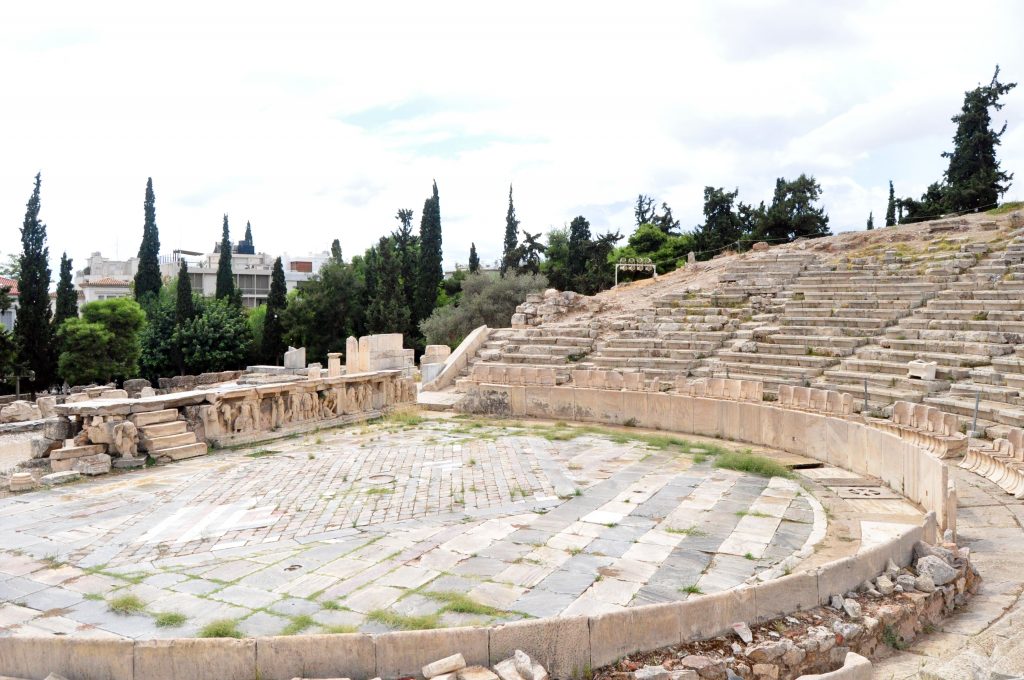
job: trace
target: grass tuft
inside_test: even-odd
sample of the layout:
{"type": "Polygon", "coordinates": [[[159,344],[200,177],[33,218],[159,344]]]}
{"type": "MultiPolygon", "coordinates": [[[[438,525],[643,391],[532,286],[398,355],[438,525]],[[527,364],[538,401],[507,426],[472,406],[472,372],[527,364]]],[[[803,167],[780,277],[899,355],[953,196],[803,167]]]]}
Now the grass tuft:
{"type": "Polygon", "coordinates": [[[794,475],[788,468],[770,459],[747,452],[728,452],[717,457],[714,463],[715,467],[739,471],[766,477],[777,477],[790,478],[794,475]]]}
{"type": "Polygon", "coordinates": [[[171,611],[173,612],[165,612],[157,613],[154,617],[156,627],[179,627],[187,621],[187,617],[183,613],[171,611]]]}
{"type": "Polygon", "coordinates": [[[273,450],[265,449],[261,449],[245,455],[248,457],[253,458],[259,458],[271,456],[275,455],[279,452],[273,450]]]}
{"type": "Polygon", "coordinates": [[[417,616],[411,616],[399,614],[389,610],[377,609],[367,613],[367,619],[400,630],[423,630],[439,628],[439,616],[436,614],[417,616]]]}
{"type": "Polygon", "coordinates": [[[307,629],[317,625],[315,620],[311,616],[303,614],[293,617],[290,622],[282,631],[282,635],[294,635],[302,632],[307,629]]]}
{"type": "Polygon", "coordinates": [[[212,622],[203,627],[198,633],[198,637],[203,638],[240,638],[244,636],[238,628],[238,621],[233,619],[220,619],[212,622]]]}
{"type": "Polygon", "coordinates": [[[508,613],[490,606],[481,604],[473,600],[465,594],[453,591],[429,591],[421,594],[428,598],[445,603],[444,611],[467,614],[473,614],[487,616],[501,616],[508,613]]]}
{"type": "Polygon", "coordinates": [[[138,597],[132,594],[128,594],[114,598],[108,602],[108,609],[113,612],[120,615],[130,615],[142,613],[145,609],[145,603],[138,597]]]}
{"type": "Polygon", "coordinates": [[[691,584],[679,588],[679,591],[683,593],[694,594],[703,594],[703,591],[695,584],[691,584]]]}

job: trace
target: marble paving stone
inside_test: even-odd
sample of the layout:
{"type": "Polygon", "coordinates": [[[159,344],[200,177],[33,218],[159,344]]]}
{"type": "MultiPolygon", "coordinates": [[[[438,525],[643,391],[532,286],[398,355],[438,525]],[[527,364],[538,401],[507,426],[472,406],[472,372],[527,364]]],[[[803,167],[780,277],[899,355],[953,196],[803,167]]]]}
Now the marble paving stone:
{"type": "MultiPolygon", "coordinates": [[[[376,609],[387,607],[396,601],[404,593],[403,589],[386,586],[371,586],[355,592],[343,600],[343,604],[350,609],[364,614],[376,609]]],[[[272,610],[284,613],[275,606],[272,610]]],[[[309,611],[300,613],[313,613],[309,611]]],[[[319,608],[314,606],[314,610],[319,608]]]]}
{"type": "Polygon", "coordinates": [[[320,609],[319,605],[308,600],[296,598],[286,598],[273,603],[267,607],[270,612],[284,616],[292,617],[302,615],[308,615],[314,613],[320,609]]]}

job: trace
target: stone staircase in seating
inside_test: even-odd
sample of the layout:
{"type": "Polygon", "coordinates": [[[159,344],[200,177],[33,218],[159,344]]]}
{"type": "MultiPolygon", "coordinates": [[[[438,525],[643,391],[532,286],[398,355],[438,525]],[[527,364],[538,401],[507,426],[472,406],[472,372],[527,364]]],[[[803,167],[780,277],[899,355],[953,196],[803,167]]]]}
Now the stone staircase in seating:
{"type": "Polygon", "coordinates": [[[207,443],[197,441],[194,432],[188,431],[186,421],[178,419],[178,409],[166,409],[156,411],[134,414],[129,418],[139,430],[139,449],[161,462],[170,462],[207,454],[207,443]]]}
{"type": "Polygon", "coordinates": [[[481,362],[496,367],[551,368],[555,370],[556,384],[562,384],[570,381],[570,370],[593,351],[595,333],[587,321],[569,324],[549,324],[534,327],[494,329],[476,357],[471,358],[464,374],[470,374],[474,365],[481,362]]]}
{"type": "MultiPolygon", "coordinates": [[[[987,248],[986,244],[962,243],[945,240],[933,243],[924,253],[914,254],[887,251],[881,260],[860,258],[850,260],[847,265],[854,274],[832,289],[840,323],[839,334],[861,338],[852,354],[843,357],[837,366],[824,370],[815,385],[854,394],[856,410],[863,411],[866,397],[868,410],[889,409],[897,401],[920,402],[926,394],[946,390],[957,375],[966,375],[966,366],[979,359],[964,358],[955,353],[966,348],[952,339],[949,344],[915,337],[912,320],[928,309],[940,292],[956,282],[978,263],[978,259],[987,248]],[[908,362],[913,360],[936,361],[938,370],[933,379],[908,378],[908,362]]],[[[819,297],[823,284],[821,280],[808,281],[820,290],[817,294],[806,288],[805,294],[819,297]]]]}
{"type": "Polygon", "coordinates": [[[970,363],[957,372],[948,392],[926,396],[924,402],[973,420],[976,398],[978,402],[978,429],[993,438],[1004,437],[1010,428],[1024,423],[1024,233],[1015,233],[1004,250],[997,252],[972,270],[973,279],[959,282],[939,295],[918,315],[905,321],[907,334],[949,350],[959,350],[960,356],[970,363]]]}

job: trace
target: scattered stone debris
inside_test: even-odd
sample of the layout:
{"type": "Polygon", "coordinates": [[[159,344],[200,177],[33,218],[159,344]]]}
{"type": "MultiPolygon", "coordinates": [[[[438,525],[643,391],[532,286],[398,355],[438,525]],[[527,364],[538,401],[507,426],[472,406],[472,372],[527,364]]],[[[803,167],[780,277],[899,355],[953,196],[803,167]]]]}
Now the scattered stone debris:
{"type": "Polygon", "coordinates": [[[970,561],[970,550],[950,544],[935,547],[921,542],[915,546],[913,565],[902,569],[891,561],[879,576],[864,582],[856,592],[832,594],[827,605],[753,626],[743,622],[734,624],[730,635],[632,655],[595,672],[595,680],[782,680],[809,674],[829,673],[839,668],[868,663],[858,656],[846,658],[854,653],[870,658],[881,656],[888,648],[901,647],[922,631],[937,624],[956,608],[964,605],[981,581],[970,561]],[[943,584],[936,584],[930,574],[940,574],[943,584]]]}
{"type": "MultiPolygon", "coordinates": [[[[423,667],[422,674],[427,680],[548,680],[548,673],[542,665],[534,661],[527,653],[517,649],[512,656],[494,665],[493,670],[480,666],[467,666],[466,660],[461,653],[437,660],[423,667]]],[[[667,671],[663,680],[697,680],[681,677],[669,677],[667,671]]],[[[646,680],[660,680],[661,676],[651,674],[646,680]]]]}

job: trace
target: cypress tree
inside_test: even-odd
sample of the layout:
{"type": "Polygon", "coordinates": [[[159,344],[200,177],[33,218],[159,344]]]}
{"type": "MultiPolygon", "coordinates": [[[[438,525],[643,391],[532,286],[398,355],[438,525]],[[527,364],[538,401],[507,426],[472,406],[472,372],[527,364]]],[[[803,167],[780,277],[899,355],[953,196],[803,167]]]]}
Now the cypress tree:
{"type": "Polygon", "coordinates": [[[416,303],[416,276],[419,241],[417,236],[413,234],[412,225],[413,211],[406,209],[400,209],[395,216],[399,223],[399,227],[392,235],[396,251],[400,276],[400,285],[398,289],[401,293],[403,298],[402,304],[410,311],[406,328],[401,329],[407,340],[407,344],[412,342],[413,338],[417,335],[417,322],[412,311],[416,303]]]}
{"type": "Polygon", "coordinates": [[[892,179],[889,182],[889,194],[886,212],[885,225],[887,227],[895,226],[897,224],[896,217],[896,201],[892,179]]]}
{"type": "Polygon", "coordinates": [[[420,247],[416,282],[416,309],[413,316],[418,322],[428,318],[436,306],[439,285],[443,279],[442,256],[442,233],[440,217],[438,188],[435,181],[433,185],[432,196],[425,200],[420,229],[420,247]]]}
{"type": "Polygon", "coordinates": [[[568,243],[567,262],[568,276],[571,289],[580,292],[580,279],[584,274],[586,267],[587,251],[591,241],[590,223],[584,216],[577,216],[570,222],[568,243]]]}
{"type": "Polygon", "coordinates": [[[253,245],[253,239],[251,229],[251,225],[249,221],[247,221],[244,237],[246,243],[251,246],[253,245]]]}
{"type": "Polygon", "coordinates": [[[468,265],[469,273],[477,273],[480,269],[480,261],[475,247],[475,243],[471,243],[471,247],[469,255],[468,265]]]}
{"type": "Polygon", "coordinates": [[[510,184],[508,206],[507,210],[502,259],[500,267],[500,273],[503,277],[510,269],[514,272],[518,269],[518,241],[517,237],[519,222],[515,214],[512,192],[512,187],[510,184]]]}
{"type": "Polygon", "coordinates": [[[282,358],[287,346],[284,340],[284,330],[282,320],[282,315],[287,304],[287,289],[281,257],[277,257],[274,262],[263,330],[261,353],[263,357],[263,361],[270,365],[276,365],[282,358]]]}
{"type": "Polygon", "coordinates": [[[195,317],[196,313],[190,277],[188,273],[186,260],[183,257],[180,261],[176,290],[175,325],[179,326],[195,317]]]}
{"type": "Polygon", "coordinates": [[[72,277],[72,260],[67,257],[66,253],[62,253],[58,285],[56,290],[55,311],[53,321],[54,331],[57,331],[65,320],[71,318],[77,318],[78,314],[77,294],[74,288],[72,277]]]}
{"type": "Polygon", "coordinates": [[[223,227],[216,282],[215,298],[220,299],[226,299],[231,300],[235,298],[236,294],[232,269],[232,247],[229,232],[228,214],[224,214],[223,221],[223,227]]]}
{"type": "Polygon", "coordinates": [[[400,264],[395,256],[395,249],[393,241],[387,237],[381,237],[377,247],[375,288],[370,306],[367,312],[367,324],[371,333],[387,333],[402,332],[407,328],[409,319],[409,310],[404,301],[403,296],[394,293],[401,289],[400,272],[400,264]]]}
{"type": "Polygon", "coordinates": [[[869,218],[867,219],[866,228],[868,230],[873,230],[874,228],[873,217],[873,212],[869,212],[869,218]]]}
{"type": "Polygon", "coordinates": [[[339,239],[334,239],[331,245],[331,257],[334,262],[338,264],[343,263],[343,256],[341,247],[339,239]]]}
{"type": "Polygon", "coordinates": [[[21,231],[22,251],[19,260],[20,271],[19,288],[19,307],[14,329],[20,361],[24,368],[34,371],[36,377],[32,384],[33,391],[36,387],[49,388],[55,380],[56,357],[55,342],[49,296],[49,289],[51,274],[48,263],[48,248],[46,244],[46,225],[39,219],[41,174],[37,174],[32,195],[29,201],[21,231]]]}
{"type": "Polygon", "coordinates": [[[144,205],[144,226],[142,239],[138,253],[139,265],[134,281],[134,293],[136,301],[141,301],[145,298],[158,296],[162,283],[159,262],[159,237],[155,217],[155,196],[153,190],[152,179],[148,177],[146,187],[144,205]]]}
{"type": "Polygon", "coordinates": [[[978,87],[966,93],[961,113],[951,119],[957,125],[952,152],[943,153],[943,157],[950,159],[945,175],[945,208],[956,211],[986,208],[995,205],[1008,188],[1013,176],[1001,170],[996,155],[996,150],[1006,129],[1006,124],[997,132],[993,129],[989,109],[1001,110],[1000,98],[1015,87],[1016,83],[999,83],[998,78],[1000,69],[998,65],[989,85],[978,87]]]}

